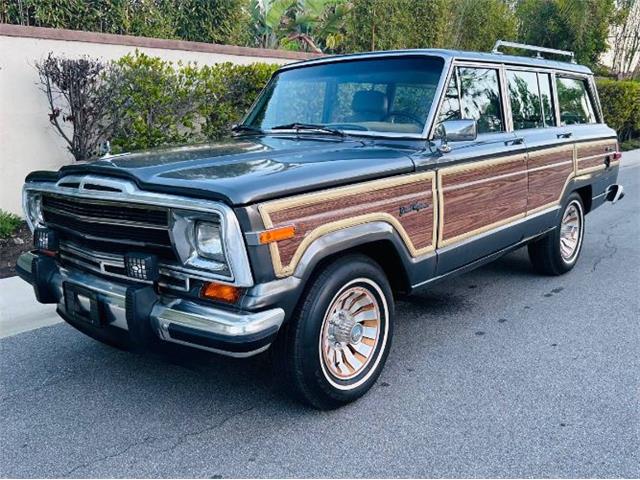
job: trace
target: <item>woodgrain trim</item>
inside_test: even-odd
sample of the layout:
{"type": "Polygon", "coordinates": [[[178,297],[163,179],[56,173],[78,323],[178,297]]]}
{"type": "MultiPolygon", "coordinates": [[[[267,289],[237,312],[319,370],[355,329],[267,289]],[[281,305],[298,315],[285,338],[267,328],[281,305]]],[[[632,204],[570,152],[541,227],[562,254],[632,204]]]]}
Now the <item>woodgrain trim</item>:
{"type": "Polygon", "coordinates": [[[526,175],[526,153],[496,159],[481,161],[471,161],[467,163],[441,169],[437,172],[438,198],[438,239],[437,243],[438,247],[443,247],[483,233],[524,217],[525,211],[516,215],[491,223],[456,236],[444,239],[444,233],[446,209],[446,205],[444,196],[443,177],[462,172],[470,172],[475,170],[486,169],[495,166],[520,160],[524,163],[521,171],[504,174],[485,177],[481,179],[462,183],[451,187],[449,191],[471,186],[517,175],[526,175]]]}
{"type": "MultiPolygon", "coordinates": [[[[543,204],[531,209],[527,208],[527,216],[532,215],[555,206],[558,206],[563,197],[567,186],[575,176],[575,172],[577,160],[577,149],[575,143],[572,144],[536,151],[529,154],[528,165],[535,164],[537,157],[541,157],[556,153],[564,153],[571,154],[571,159],[557,161],[553,163],[546,164],[541,167],[528,168],[528,174],[535,173],[542,170],[554,168],[564,165],[573,165],[568,174],[556,200],[543,204]]],[[[528,202],[528,206],[532,193],[531,184],[532,180],[529,177],[528,202]]]]}
{"type": "Polygon", "coordinates": [[[430,181],[433,215],[432,236],[430,245],[418,249],[400,220],[386,212],[372,212],[322,224],[308,232],[296,249],[291,259],[287,265],[283,264],[280,249],[277,242],[270,243],[269,246],[272,262],[276,276],[281,277],[292,274],[300,260],[311,243],[322,236],[332,232],[353,226],[379,221],[388,223],[397,231],[411,255],[415,257],[435,251],[438,202],[436,191],[436,172],[430,171],[361,183],[356,185],[336,188],[309,194],[305,194],[278,200],[263,203],[257,206],[264,224],[265,228],[274,228],[272,217],[274,213],[295,208],[319,204],[334,200],[420,182],[430,181]]]}
{"type": "Polygon", "coordinates": [[[576,175],[581,175],[589,173],[596,172],[606,169],[606,165],[604,163],[604,159],[608,156],[612,156],[617,149],[617,140],[613,139],[609,139],[605,140],[601,140],[576,144],[577,155],[576,164],[576,175]],[[598,147],[605,147],[608,146],[613,147],[613,149],[609,151],[597,151],[598,147]],[[583,152],[587,153],[585,156],[580,156],[583,152]],[[595,159],[600,161],[593,165],[595,159]],[[587,165],[581,168],[581,164],[587,165]],[[592,153],[595,149],[597,153],[592,153]]]}

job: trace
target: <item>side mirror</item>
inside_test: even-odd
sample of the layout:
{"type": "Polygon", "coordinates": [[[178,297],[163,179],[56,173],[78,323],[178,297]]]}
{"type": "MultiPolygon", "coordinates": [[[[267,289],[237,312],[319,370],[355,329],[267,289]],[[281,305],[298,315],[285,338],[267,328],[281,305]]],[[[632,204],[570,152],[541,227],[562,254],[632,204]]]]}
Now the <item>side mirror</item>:
{"type": "Polygon", "coordinates": [[[437,138],[441,139],[442,143],[439,149],[441,152],[446,153],[450,151],[452,147],[449,147],[448,142],[474,141],[477,137],[477,125],[476,120],[468,119],[464,119],[460,120],[448,120],[443,122],[438,126],[437,133],[437,138]]]}

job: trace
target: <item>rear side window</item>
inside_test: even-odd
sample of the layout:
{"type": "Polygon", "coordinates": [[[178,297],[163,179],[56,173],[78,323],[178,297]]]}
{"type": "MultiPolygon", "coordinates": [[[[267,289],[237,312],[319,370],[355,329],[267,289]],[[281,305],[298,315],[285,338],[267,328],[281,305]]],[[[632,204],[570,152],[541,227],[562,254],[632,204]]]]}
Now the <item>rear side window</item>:
{"type": "Polygon", "coordinates": [[[514,130],[555,126],[555,119],[552,104],[549,74],[526,71],[507,71],[507,78],[514,130]]]}
{"type": "Polygon", "coordinates": [[[444,97],[439,117],[439,122],[455,119],[476,119],[479,133],[497,132],[504,131],[498,74],[498,70],[489,68],[458,67],[452,76],[444,97]]]}
{"type": "Polygon", "coordinates": [[[560,111],[561,125],[567,125],[576,124],[595,123],[596,121],[592,104],[588,92],[586,81],[577,79],[557,77],[557,92],[560,111]]]}

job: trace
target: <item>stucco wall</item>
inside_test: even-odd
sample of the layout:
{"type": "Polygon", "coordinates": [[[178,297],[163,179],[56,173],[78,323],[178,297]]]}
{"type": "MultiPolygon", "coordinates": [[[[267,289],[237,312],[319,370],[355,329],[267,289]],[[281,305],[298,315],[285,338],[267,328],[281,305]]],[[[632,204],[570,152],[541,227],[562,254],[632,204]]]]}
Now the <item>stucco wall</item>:
{"type": "Polygon", "coordinates": [[[201,64],[212,64],[228,61],[244,65],[255,62],[285,63],[304,58],[303,54],[189,42],[173,41],[60,30],[43,29],[0,24],[0,208],[21,215],[21,189],[25,175],[34,170],[57,169],[73,160],[62,141],[48,121],[46,99],[37,84],[38,79],[34,64],[50,52],[71,57],[85,55],[109,60],[116,59],[136,49],[172,61],[196,61],[201,64]]]}

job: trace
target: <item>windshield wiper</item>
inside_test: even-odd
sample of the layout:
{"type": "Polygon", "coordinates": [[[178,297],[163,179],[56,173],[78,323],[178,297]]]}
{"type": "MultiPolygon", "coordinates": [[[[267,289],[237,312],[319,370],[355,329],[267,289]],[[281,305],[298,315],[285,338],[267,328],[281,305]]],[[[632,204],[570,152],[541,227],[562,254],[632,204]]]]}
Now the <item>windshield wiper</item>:
{"type": "Polygon", "coordinates": [[[344,132],[338,129],[331,128],[320,124],[302,123],[294,122],[294,123],[285,124],[272,127],[271,126],[271,130],[286,130],[290,129],[298,131],[300,130],[304,130],[321,132],[343,137],[346,136],[344,132]]]}
{"type": "Polygon", "coordinates": [[[232,132],[237,133],[251,133],[260,134],[264,133],[261,129],[250,125],[240,124],[236,125],[234,125],[231,129],[232,132]]]}

